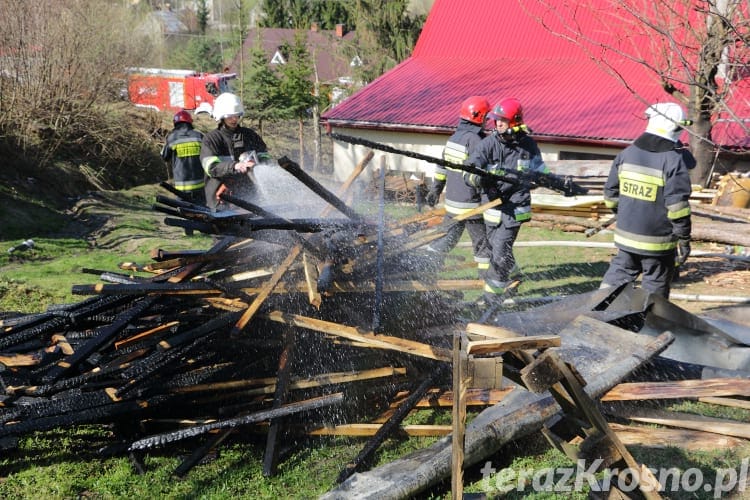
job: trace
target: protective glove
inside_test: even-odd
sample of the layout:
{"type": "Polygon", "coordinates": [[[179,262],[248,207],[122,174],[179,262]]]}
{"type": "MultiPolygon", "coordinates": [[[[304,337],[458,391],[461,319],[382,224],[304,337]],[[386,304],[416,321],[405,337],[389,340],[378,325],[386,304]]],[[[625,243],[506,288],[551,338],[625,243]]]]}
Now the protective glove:
{"type": "Polygon", "coordinates": [[[675,261],[676,266],[680,266],[684,265],[691,251],[690,240],[689,238],[682,238],[678,240],[677,253],[675,261]]]}
{"type": "Polygon", "coordinates": [[[445,182],[434,182],[426,196],[425,202],[431,207],[434,207],[438,202],[441,194],[445,185],[445,182]]]}
{"type": "Polygon", "coordinates": [[[427,193],[425,202],[431,207],[435,207],[439,199],[440,195],[433,190],[431,190],[427,193]]]}
{"type": "Polygon", "coordinates": [[[475,187],[473,188],[478,188],[482,186],[482,176],[475,174],[464,172],[463,177],[464,183],[468,186],[475,187]]]}

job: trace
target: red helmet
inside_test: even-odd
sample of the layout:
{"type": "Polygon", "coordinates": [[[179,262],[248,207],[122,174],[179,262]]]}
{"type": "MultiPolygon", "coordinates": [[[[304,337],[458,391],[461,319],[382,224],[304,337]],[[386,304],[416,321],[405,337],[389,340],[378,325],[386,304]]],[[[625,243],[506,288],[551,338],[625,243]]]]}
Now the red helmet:
{"type": "Polygon", "coordinates": [[[191,114],[187,111],[183,109],[179,111],[174,115],[173,119],[173,123],[176,125],[182,122],[192,124],[193,120],[191,114]]]}
{"type": "Polygon", "coordinates": [[[486,98],[481,96],[472,96],[463,101],[462,106],[461,104],[460,118],[476,124],[483,124],[490,109],[490,104],[486,98]]]}
{"type": "Polygon", "coordinates": [[[490,119],[503,119],[508,121],[511,128],[523,124],[523,110],[520,101],[514,98],[505,98],[497,103],[489,114],[490,119]]]}

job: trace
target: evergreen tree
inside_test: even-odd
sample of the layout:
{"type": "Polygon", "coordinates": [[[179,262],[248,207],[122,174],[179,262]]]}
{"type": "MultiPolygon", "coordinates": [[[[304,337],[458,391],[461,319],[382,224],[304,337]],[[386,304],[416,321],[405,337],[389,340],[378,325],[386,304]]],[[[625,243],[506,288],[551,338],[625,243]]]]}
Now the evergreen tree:
{"type": "Polygon", "coordinates": [[[208,37],[194,37],[185,45],[181,45],[169,53],[167,64],[169,67],[186,68],[192,69],[203,72],[218,72],[222,71],[224,64],[222,59],[220,43],[218,40],[208,37]]]}
{"type": "Polygon", "coordinates": [[[354,10],[354,0],[263,0],[261,5],[262,15],[258,26],[265,27],[282,28],[309,29],[313,22],[317,22],[320,28],[326,30],[333,30],[337,24],[343,24],[349,29],[354,29],[353,18],[350,13],[354,10]]]}
{"type": "Polygon", "coordinates": [[[241,83],[243,95],[243,103],[249,116],[256,117],[258,121],[258,132],[263,135],[263,121],[273,121],[283,114],[280,90],[280,79],[269,65],[267,56],[263,50],[259,32],[256,43],[250,55],[250,67],[241,83]]]}
{"type": "Polygon", "coordinates": [[[356,17],[357,40],[354,48],[364,64],[358,70],[358,79],[366,83],[379,76],[399,63],[409,57],[424,24],[425,16],[410,16],[407,10],[408,0],[389,0],[385,2],[378,0],[355,0],[352,5],[353,10],[352,15],[356,17]]]}
{"type": "Polygon", "coordinates": [[[304,146],[303,135],[304,122],[310,115],[313,107],[318,103],[314,94],[313,65],[306,43],[306,37],[304,31],[298,31],[295,35],[293,44],[286,42],[282,47],[283,53],[288,54],[287,63],[281,68],[282,74],[282,79],[280,87],[281,93],[284,103],[284,115],[289,118],[297,118],[299,127],[300,165],[304,167],[304,146]]]}
{"type": "Polygon", "coordinates": [[[210,12],[207,4],[207,0],[198,0],[196,8],[196,15],[200,33],[205,36],[208,24],[209,16],[210,12]]]}

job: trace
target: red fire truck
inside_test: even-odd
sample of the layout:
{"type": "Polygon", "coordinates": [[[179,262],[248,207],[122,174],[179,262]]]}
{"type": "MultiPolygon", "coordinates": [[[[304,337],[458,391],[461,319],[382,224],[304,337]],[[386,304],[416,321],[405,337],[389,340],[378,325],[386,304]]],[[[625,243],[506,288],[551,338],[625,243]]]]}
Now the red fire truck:
{"type": "Polygon", "coordinates": [[[137,106],[149,108],[159,111],[171,111],[175,112],[181,109],[191,110],[196,113],[211,112],[215,97],[224,92],[231,92],[230,82],[237,77],[236,73],[202,73],[189,70],[152,68],[129,68],[128,73],[128,99],[137,106]]]}

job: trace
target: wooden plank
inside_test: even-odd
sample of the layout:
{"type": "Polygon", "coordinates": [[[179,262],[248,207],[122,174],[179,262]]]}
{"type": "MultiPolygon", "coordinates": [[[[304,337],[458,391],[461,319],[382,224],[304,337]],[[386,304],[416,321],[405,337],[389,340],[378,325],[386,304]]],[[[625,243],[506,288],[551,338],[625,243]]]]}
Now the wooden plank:
{"type": "Polygon", "coordinates": [[[495,339],[475,341],[469,341],[467,348],[468,354],[488,354],[497,353],[515,350],[542,349],[552,347],[558,347],[562,344],[560,337],[556,335],[542,335],[540,336],[516,337],[501,339],[495,339]]]}
{"type": "Polygon", "coordinates": [[[449,350],[410,340],[363,331],[357,328],[294,314],[289,314],[278,311],[273,311],[261,317],[269,320],[346,338],[346,339],[367,344],[375,348],[388,349],[436,360],[443,361],[451,361],[451,355],[449,350]]]}
{"type": "Polygon", "coordinates": [[[580,374],[560,358],[558,354],[553,351],[545,351],[542,355],[549,358],[551,363],[556,362],[558,371],[564,376],[561,383],[570,397],[575,403],[577,409],[581,411],[589,422],[605,437],[614,452],[616,450],[631,470],[640,470],[638,488],[646,499],[660,499],[658,481],[650,470],[637,462],[609,426],[592,398],[583,390],[584,382],[580,374]]]}
{"type": "Polygon", "coordinates": [[[523,334],[503,327],[470,322],[466,326],[466,332],[469,334],[474,334],[499,339],[515,338],[523,334]]]}
{"type": "Polygon", "coordinates": [[[714,378],[716,379],[671,381],[665,382],[644,382],[622,383],[614,387],[602,397],[600,401],[617,401],[663,399],[694,399],[702,397],[735,396],[750,396],[750,380],[738,378],[714,378]]]}
{"type": "Polygon", "coordinates": [[[328,395],[313,398],[288,404],[276,409],[262,410],[251,414],[194,426],[187,429],[183,429],[150,436],[132,442],[130,446],[132,450],[146,449],[176,441],[224,429],[233,429],[239,426],[254,424],[270,419],[277,418],[301,412],[341,403],[344,398],[343,393],[339,392],[328,395]]]}
{"type": "Polygon", "coordinates": [[[318,273],[317,269],[311,261],[309,256],[305,253],[303,255],[303,264],[305,279],[305,283],[308,295],[308,302],[317,309],[319,309],[322,303],[322,298],[317,289],[318,273]]]}
{"type": "MultiPolygon", "coordinates": [[[[471,388],[467,388],[466,395],[466,402],[467,406],[490,406],[498,403],[504,399],[508,394],[514,390],[513,386],[508,388],[489,389],[471,388]]],[[[435,388],[428,391],[426,396],[414,405],[418,408],[452,407],[454,399],[454,392],[435,388]]],[[[391,407],[397,407],[400,401],[408,395],[408,392],[402,391],[395,396],[391,407]]]]}
{"type": "Polygon", "coordinates": [[[34,366],[39,364],[41,360],[41,354],[12,354],[8,355],[0,355],[0,363],[6,367],[23,367],[34,366]]]}
{"type": "Polygon", "coordinates": [[[746,440],[730,436],[717,436],[715,433],[682,429],[657,428],[638,426],[632,426],[610,423],[611,428],[625,445],[634,445],[655,448],[664,448],[673,447],[691,451],[715,451],[719,449],[733,449],[749,444],[746,440]]]}
{"type": "MultiPolygon", "coordinates": [[[[345,424],[328,427],[317,428],[307,433],[311,435],[324,436],[346,436],[363,437],[372,436],[381,428],[382,424],[378,423],[360,423],[358,424],[345,424]]],[[[445,436],[450,434],[452,429],[451,425],[428,425],[412,424],[399,427],[398,432],[413,437],[445,436]]]]}
{"type": "Polygon", "coordinates": [[[158,326],[114,343],[115,349],[120,349],[145,338],[171,329],[179,325],[179,321],[171,321],[158,326]]]}
{"type": "MultiPolygon", "coordinates": [[[[386,367],[352,372],[338,372],[322,374],[309,378],[295,378],[289,385],[289,389],[304,389],[371,379],[395,376],[402,376],[406,374],[406,369],[399,367],[386,367]]],[[[275,392],[277,378],[273,377],[264,378],[250,379],[217,383],[197,384],[190,386],[175,388],[172,392],[181,393],[226,390],[240,390],[248,388],[255,388],[242,393],[246,395],[267,394],[275,392]]]]}
{"type": "Polygon", "coordinates": [[[463,476],[466,415],[466,390],[469,384],[465,373],[468,363],[467,340],[464,333],[455,330],[453,337],[453,362],[452,373],[453,391],[456,396],[452,409],[451,491],[451,499],[458,500],[463,499],[463,476]]]}
{"type": "Polygon", "coordinates": [[[738,399],[722,397],[702,397],[697,399],[700,402],[717,405],[738,408],[746,409],[750,409],[750,401],[738,399]]]}
{"type": "Polygon", "coordinates": [[[689,429],[742,438],[746,439],[750,439],[750,424],[724,419],[700,416],[685,413],[673,412],[662,412],[656,410],[652,411],[639,411],[636,413],[625,413],[622,417],[638,422],[648,423],[683,429],[689,429]]]}

